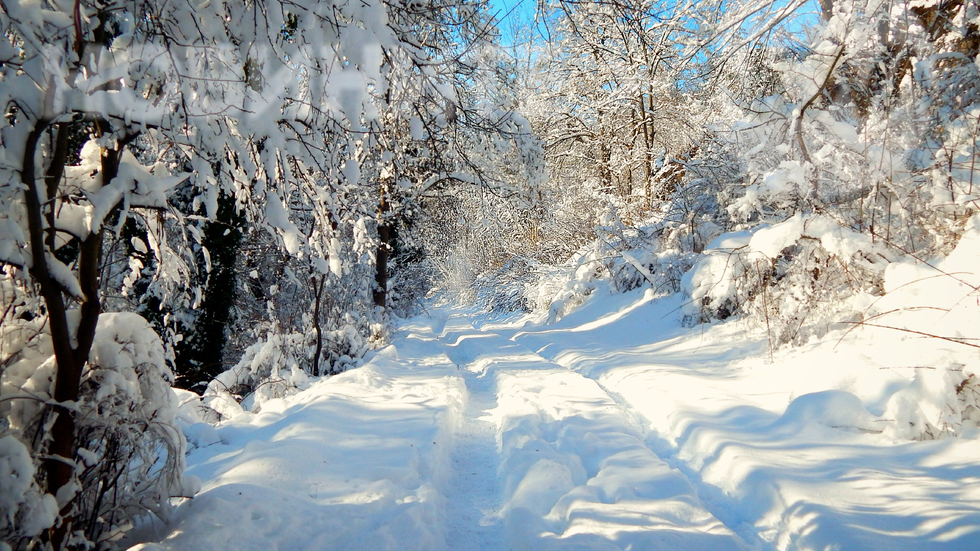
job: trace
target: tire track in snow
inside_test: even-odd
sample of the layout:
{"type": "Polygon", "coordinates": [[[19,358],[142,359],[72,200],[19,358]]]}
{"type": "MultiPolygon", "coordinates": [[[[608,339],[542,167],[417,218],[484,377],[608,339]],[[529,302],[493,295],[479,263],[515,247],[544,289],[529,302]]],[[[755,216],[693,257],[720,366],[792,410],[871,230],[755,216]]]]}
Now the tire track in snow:
{"type": "Polygon", "coordinates": [[[620,393],[608,387],[597,378],[582,374],[568,365],[563,364],[559,358],[551,359],[537,352],[533,352],[546,360],[557,364],[592,381],[617,404],[643,444],[662,461],[684,477],[696,492],[701,506],[738,536],[744,548],[769,551],[775,549],[774,543],[761,538],[756,527],[746,524],[736,516],[732,506],[718,488],[702,480],[701,476],[686,463],[675,455],[676,449],[651,430],[652,423],[620,393]]]}
{"type": "Polygon", "coordinates": [[[454,316],[446,325],[442,338],[452,361],[470,373],[468,383],[483,385],[479,391],[489,393],[491,386],[498,394],[495,415],[500,430],[503,493],[506,499],[500,515],[509,549],[547,550],[572,549],[749,549],[745,542],[705,508],[689,480],[659,458],[643,441],[642,423],[593,380],[556,363],[499,334],[474,329],[462,316],[454,316]]]}
{"type": "MultiPolygon", "coordinates": [[[[501,491],[499,477],[500,460],[497,448],[495,428],[487,413],[497,406],[495,385],[493,379],[471,369],[467,362],[455,352],[444,328],[450,320],[442,319],[438,328],[441,342],[451,360],[459,369],[467,388],[466,404],[460,423],[455,432],[455,442],[451,457],[454,473],[445,494],[448,502],[447,513],[447,549],[451,551],[497,551],[506,549],[501,516],[501,491]]],[[[452,329],[462,329],[454,323],[452,329]]]]}
{"type": "Polygon", "coordinates": [[[774,551],[776,548],[774,544],[761,538],[755,526],[749,525],[736,516],[736,512],[720,490],[709,483],[704,482],[699,473],[693,469],[684,461],[676,457],[674,448],[665,440],[650,430],[650,423],[625,397],[596,380],[597,384],[632,418],[637,420],[637,426],[641,432],[641,438],[645,445],[655,453],[667,464],[685,477],[695,490],[702,505],[715,517],[741,538],[746,547],[759,550],[774,551]]]}

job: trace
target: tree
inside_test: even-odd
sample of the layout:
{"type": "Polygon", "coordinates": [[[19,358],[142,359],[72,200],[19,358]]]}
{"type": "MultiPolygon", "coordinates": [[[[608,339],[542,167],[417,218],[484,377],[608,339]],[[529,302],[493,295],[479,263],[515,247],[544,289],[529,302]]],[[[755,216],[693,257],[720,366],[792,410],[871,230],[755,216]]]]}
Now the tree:
{"type": "MultiPolygon", "coordinates": [[[[42,412],[50,435],[40,435],[35,441],[45,452],[41,479],[48,493],[57,496],[61,520],[50,532],[51,545],[60,549],[87,513],[77,509],[80,492],[73,485],[83,461],[76,455],[78,406],[83,392],[82,383],[100,322],[102,308],[99,281],[104,239],[110,222],[125,210],[166,208],[165,193],[187,176],[172,175],[164,163],[146,167],[127,149],[145,132],[155,132],[167,124],[167,98],[131,85],[143,78],[162,86],[137,59],[119,55],[119,45],[132,39],[131,19],[126,21],[115,5],[50,6],[63,11],[44,12],[38,3],[7,3],[0,16],[0,27],[6,30],[2,51],[5,121],[0,133],[4,153],[2,215],[7,226],[2,260],[7,264],[6,276],[14,279],[27,296],[9,305],[20,307],[19,319],[43,319],[44,339],[31,338],[33,347],[49,341],[56,369],[51,387],[40,391],[29,399],[51,399],[53,406],[42,412]],[[68,150],[81,131],[90,130],[89,141],[81,152],[68,150]],[[68,167],[69,156],[81,157],[79,166],[68,167]],[[69,16],[74,25],[61,25],[62,16],[69,16]],[[133,122],[133,113],[144,113],[145,119],[133,122]]],[[[4,360],[12,361],[25,352],[15,348],[4,360]]]]}

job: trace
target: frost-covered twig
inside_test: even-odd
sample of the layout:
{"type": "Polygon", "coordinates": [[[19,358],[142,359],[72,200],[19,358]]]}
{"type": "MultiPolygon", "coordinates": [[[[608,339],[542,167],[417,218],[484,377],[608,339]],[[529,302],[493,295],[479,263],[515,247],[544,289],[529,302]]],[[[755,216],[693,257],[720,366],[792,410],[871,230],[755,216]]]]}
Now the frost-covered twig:
{"type": "Polygon", "coordinates": [[[973,340],[980,341],[980,338],[956,337],[949,337],[927,333],[910,329],[863,322],[845,322],[842,323],[860,326],[864,326],[888,329],[920,335],[926,337],[939,339],[975,348],[980,348],[980,345],[970,343],[961,341],[968,340],[973,340]]]}
{"type": "Polygon", "coordinates": [[[807,109],[821,96],[828,85],[832,81],[834,71],[837,65],[844,53],[846,43],[842,42],[835,57],[828,70],[826,77],[814,93],[803,105],[799,110],[794,122],[794,133],[803,158],[808,164],[812,164],[812,160],[805,145],[802,129],[802,124],[804,115],[807,109]]]}

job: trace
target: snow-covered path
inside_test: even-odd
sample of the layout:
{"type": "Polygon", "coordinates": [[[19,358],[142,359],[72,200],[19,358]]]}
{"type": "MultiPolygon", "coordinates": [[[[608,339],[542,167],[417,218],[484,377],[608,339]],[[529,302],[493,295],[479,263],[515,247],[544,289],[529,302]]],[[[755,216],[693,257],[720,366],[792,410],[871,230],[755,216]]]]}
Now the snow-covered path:
{"type": "Polygon", "coordinates": [[[862,372],[835,365],[843,359],[821,349],[796,351],[777,362],[760,362],[765,344],[732,325],[686,330],[670,316],[677,304],[635,293],[605,298],[551,326],[513,318],[496,322],[480,314],[448,310],[404,322],[390,345],[360,367],[226,423],[188,457],[189,472],[205,481],[201,495],[181,505],[170,525],[142,528],[143,549],[398,550],[453,551],[624,550],[969,549],[980,527],[980,447],[974,438],[932,442],[898,442],[866,429],[889,381],[852,385],[856,394],[834,390],[835,372],[861,383],[862,372]],[[818,368],[806,370],[799,357],[817,358],[818,368]]]}
{"type": "Polygon", "coordinates": [[[498,407],[493,412],[499,434],[505,504],[502,513],[507,532],[507,549],[545,550],[550,549],[744,549],[739,539],[700,505],[695,490],[679,471],[671,469],[643,444],[625,412],[595,382],[550,361],[523,346],[492,332],[477,330],[465,322],[453,324],[447,324],[448,356],[461,368],[495,380],[498,407]]]}
{"type": "Polygon", "coordinates": [[[449,504],[447,508],[447,548],[477,551],[497,551],[505,548],[501,512],[502,502],[499,474],[500,468],[495,426],[490,416],[497,403],[496,390],[491,377],[487,377],[485,372],[471,370],[470,366],[456,364],[466,386],[466,405],[455,433],[455,444],[452,455],[452,478],[445,494],[449,504]]]}

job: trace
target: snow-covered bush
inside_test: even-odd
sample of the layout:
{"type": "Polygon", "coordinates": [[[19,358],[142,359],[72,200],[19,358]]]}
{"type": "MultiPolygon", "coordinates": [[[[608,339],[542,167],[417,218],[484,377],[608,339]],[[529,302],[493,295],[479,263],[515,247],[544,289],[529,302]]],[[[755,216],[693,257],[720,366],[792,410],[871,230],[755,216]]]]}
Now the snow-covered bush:
{"type": "Polygon", "coordinates": [[[529,300],[534,306],[535,311],[548,312],[548,323],[556,321],[582,304],[598,287],[600,280],[608,275],[605,265],[597,259],[597,247],[590,248],[574,256],[562,266],[546,268],[546,272],[539,274],[539,280],[528,290],[529,300]]]}
{"type": "Polygon", "coordinates": [[[962,435],[980,427],[980,384],[975,365],[965,370],[965,366],[955,365],[923,366],[916,370],[911,384],[897,393],[889,401],[883,416],[889,421],[885,431],[890,435],[900,439],[929,440],[962,435]]]}
{"type": "Polygon", "coordinates": [[[548,311],[549,320],[553,322],[572,311],[601,286],[607,287],[614,292],[625,292],[647,285],[659,296],[679,291],[682,277],[698,257],[692,248],[697,242],[710,240],[718,230],[718,226],[708,222],[690,224],[672,218],[669,205],[665,205],[664,212],[655,213],[648,223],[632,226],[622,222],[616,208],[607,208],[600,216],[602,224],[593,228],[596,239],[582,248],[566,262],[558,267],[540,266],[538,280],[527,288],[527,301],[537,311],[548,311]]]}
{"type": "Polygon", "coordinates": [[[586,182],[579,188],[572,186],[560,186],[552,192],[547,204],[542,208],[541,219],[536,228],[533,246],[527,254],[540,262],[555,265],[561,265],[595,239],[594,227],[599,224],[603,212],[615,206],[610,195],[597,192],[593,186],[594,182],[586,182]]]}
{"type": "Polygon", "coordinates": [[[472,302],[476,298],[475,283],[483,267],[479,253],[479,249],[466,241],[462,241],[455,244],[454,248],[445,254],[433,259],[432,264],[437,274],[438,287],[444,294],[447,299],[464,303],[472,302]]]}
{"type": "Polygon", "coordinates": [[[0,514],[0,543],[23,541],[37,536],[55,523],[58,513],[57,502],[53,496],[40,491],[35,481],[35,461],[27,447],[13,434],[0,435],[0,514]]]}
{"type": "Polygon", "coordinates": [[[499,313],[528,311],[531,309],[526,296],[526,290],[535,278],[536,272],[534,267],[537,263],[527,257],[512,257],[503,266],[480,275],[474,283],[476,291],[476,303],[488,312],[499,313]]]}
{"type": "Polygon", "coordinates": [[[821,336],[834,322],[859,320],[862,314],[846,306],[848,299],[861,293],[880,294],[884,268],[893,256],[884,246],[873,243],[869,236],[851,231],[830,218],[818,215],[804,216],[798,214],[779,224],[758,226],[752,230],[725,234],[714,241],[684,278],[684,290],[692,297],[686,311],[691,321],[702,322],[748,313],[756,322],[764,323],[774,344],[805,342],[812,335],[821,336]]]}
{"type": "Polygon", "coordinates": [[[284,334],[270,333],[267,337],[247,348],[241,360],[232,368],[220,374],[209,383],[203,395],[203,403],[215,411],[222,417],[234,417],[243,410],[239,403],[247,398],[257,410],[265,400],[279,398],[309,385],[310,377],[304,367],[311,361],[310,340],[307,336],[299,333],[284,334]]]}
{"type": "Polygon", "coordinates": [[[203,405],[214,411],[219,419],[237,416],[244,410],[259,411],[263,402],[292,394],[308,387],[315,376],[339,373],[357,364],[367,351],[379,346],[385,337],[385,327],[379,323],[372,323],[368,317],[346,314],[335,329],[322,331],[323,346],[319,363],[329,367],[320,374],[311,368],[316,347],[315,336],[311,333],[284,333],[272,331],[247,349],[236,365],[220,374],[208,383],[202,397],[203,405]]]}
{"type": "Polygon", "coordinates": [[[418,314],[422,307],[422,302],[434,285],[433,274],[436,270],[432,259],[420,255],[407,258],[400,258],[396,256],[393,260],[393,273],[389,281],[389,300],[391,312],[400,317],[406,318],[418,314]]]}
{"type": "Polygon", "coordinates": [[[76,416],[74,482],[57,494],[57,503],[51,494],[39,495],[33,481],[36,465],[44,455],[55,413],[50,407],[55,369],[50,337],[41,323],[6,317],[0,337],[4,370],[0,376],[0,392],[5,398],[0,407],[3,423],[9,429],[2,439],[10,473],[6,480],[18,479],[19,483],[7,485],[0,501],[11,503],[3,532],[11,543],[33,537],[53,523],[59,510],[75,520],[73,537],[76,541],[108,546],[132,525],[133,518],[148,513],[167,518],[170,497],[188,495],[195,489],[185,483],[183,474],[186,443],[175,421],[178,403],[171,387],[173,375],[167,364],[163,344],[148,323],[135,313],[101,314],[92,348],[81,380],[80,397],[73,406],[76,416]],[[23,458],[35,462],[28,468],[23,458]]]}

